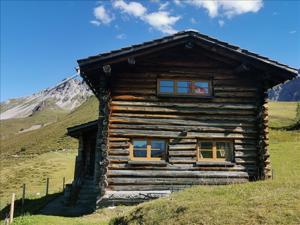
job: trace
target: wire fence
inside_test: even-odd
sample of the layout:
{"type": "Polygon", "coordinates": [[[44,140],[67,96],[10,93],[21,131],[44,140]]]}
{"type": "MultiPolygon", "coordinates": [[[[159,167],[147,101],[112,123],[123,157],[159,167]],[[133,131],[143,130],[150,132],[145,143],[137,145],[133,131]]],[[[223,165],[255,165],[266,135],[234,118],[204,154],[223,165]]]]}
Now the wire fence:
{"type": "Polygon", "coordinates": [[[11,205],[14,205],[14,210],[15,214],[21,215],[27,212],[33,213],[37,210],[44,204],[46,204],[50,200],[60,194],[63,193],[67,183],[71,183],[72,178],[67,178],[63,177],[59,178],[53,178],[47,177],[49,178],[44,179],[39,183],[23,183],[20,187],[15,189],[12,193],[5,193],[5,195],[1,197],[1,218],[5,223],[3,224],[10,224],[11,205]]]}

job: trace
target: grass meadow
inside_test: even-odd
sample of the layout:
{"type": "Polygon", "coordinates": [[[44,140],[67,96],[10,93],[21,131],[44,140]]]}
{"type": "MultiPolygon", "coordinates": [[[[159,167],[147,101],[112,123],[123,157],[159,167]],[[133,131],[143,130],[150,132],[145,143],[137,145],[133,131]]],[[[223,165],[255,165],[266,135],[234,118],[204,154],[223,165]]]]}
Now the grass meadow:
{"type": "MultiPolygon", "coordinates": [[[[16,218],[14,224],[52,225],[53,224],[66,225],[121,224],[193,224],[208,225],[231,224],[248,225],[269,224],[296,225],[300,224],[300,131],[286,131],[278,129],[270,129],[270,144],[269,149],[271,156],[271,163],[274,173],[274,178],[269,180],[222,186],[195,186],[172,194],[171,196],[129,207],[119,206],[113,209],[100,209],[90,215],[73,218],[37,215],[27,215],[16,218]]],[[[71,181],[73,174],[76,141],[67,138],[63,135],[67,126],[86,121],[96,118],[96,114],[91,110],[97,111],[97,105],[95,99],[91,99],[84,108],[80,108],[59,121],[52,124],[52,132],[57,131],[46,140],[43,139],[48,136],[42,133],[47,132],[46,127],[35,131],[28,132],[25,137],[17,135],[11,140],[4,142],[8,149],[4,152],[6,157],[1,157],[1,189],[0,196],[3,200],[20,187],[24,181],[37,184],[36,188],[28,186],[28,191],[34,194],[38,192],[42,193],[45,187],[45,178],[50,176],[50,189],[59,191],[61,187],[61,176],[71,181]],[[19,158],[11,157],[11,154],[16,154],[22,145],[26,145],[28,150],[24,153],[19,153],[19,158]],[[34,144],[28,139],[34,136],[39,140],[34,144]],[[52,146],[41,151],[40,147],[45,145],[52,146]],[[61,151],[54,151],[57,147],[61,151]]],[[[296,115],[297,103],[270,102],[269,107],[269,114],[270,126],[276,128],[292,124],[296,115]]],[[[40,198],[36,194],[30,198],[40,198]]]]}

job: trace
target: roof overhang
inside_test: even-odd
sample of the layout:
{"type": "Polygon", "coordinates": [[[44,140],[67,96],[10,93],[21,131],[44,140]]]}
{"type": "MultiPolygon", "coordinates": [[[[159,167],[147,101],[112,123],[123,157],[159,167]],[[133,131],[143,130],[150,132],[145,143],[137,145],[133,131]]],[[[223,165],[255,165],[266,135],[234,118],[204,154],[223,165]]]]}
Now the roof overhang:
{"type": "Polygon", "coordinates": [[[78,138],[82,135],[92,132],[97,131],[98,125],[98,120],[93,120],[95,121],[92,121],[82,124],[67,128],[67,135],[72,136],[70,137],[78,138]]]}
{"type": "Polygon", "coordinates": [[[296,77],[298,73],[298,70],[289,66],[270,59],[233,45],[229,44],[199,33],[195,31],[183,31],[185,32],[180,32],[173,35],[136,45],[105,53],[78,60],[81,75],[97,96],[97,81],[89,78],[91,72],[96,70],[99,75],[104,74],[103,70],[103,66],[108,65],[113,65],[119,63],[128,61],[129,57],[133,58],[147,55],[185,43],[192,43],[192,44],[213,52],[222,56],[239,61],[243,64],[257,69],[263,72],[266,79],[273,80],[276,76],[277,81],[273,85],[278,84],[296,77]]]}

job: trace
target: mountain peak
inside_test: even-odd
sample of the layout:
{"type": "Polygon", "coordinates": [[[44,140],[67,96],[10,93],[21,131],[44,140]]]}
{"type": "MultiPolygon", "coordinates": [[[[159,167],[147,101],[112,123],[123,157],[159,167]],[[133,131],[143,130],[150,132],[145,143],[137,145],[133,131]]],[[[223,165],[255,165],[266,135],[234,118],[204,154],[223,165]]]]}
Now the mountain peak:
{"type": "Polygon", "coordinates": [[[90,97],[92,93],[88,86],[81,80],[75,79],[67,78],[53,87],[42,90],[29,96],[11,99],[1,103],[0,118],[1,120],[15,118],[24,118],[32,115],[38,111],[41,111],[46,109],[70,111],[74,109],[80,105],[90,97]]]}

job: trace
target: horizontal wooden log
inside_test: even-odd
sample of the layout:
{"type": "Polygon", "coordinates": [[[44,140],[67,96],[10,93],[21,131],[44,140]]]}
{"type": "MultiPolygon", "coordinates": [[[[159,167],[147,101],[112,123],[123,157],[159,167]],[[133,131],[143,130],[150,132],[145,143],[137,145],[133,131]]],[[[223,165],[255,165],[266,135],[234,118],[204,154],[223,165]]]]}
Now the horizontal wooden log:
{"type": "Polygon", "coordinates": [[[196,149],[196,144],[172,144],[174,145],[169,145],[169,150],[175,150],[190,149],[196,149]]]}
{"type": "Polygon", "coordinates": [[[156,119],[150,118],[152,119],[146,118],[136,118],[126,117],[130,115],[118,116],[114,116],[113,114],[110,120],[110,123],[120,123],[141,124],[152,124],[159,125],[157,124],[168,125],[187,125],[200,126],[204,126],[231,127],[254,127],[254,124],[251,122],[256,120],[255,119],[251,120],[251,117],[246,118],[244,119],[248,121],[246,122],[240,122],[226,121],[226,119],[222,121],[218,120],[218,121],[212,119],[211,121],[207,120],[205,122],[205,118],[199,116],[197,121],[195,118],[191,118],[183,119],[186,117],[181,117],[181,119],[175,119],[155,118],[156,119]]]}
{"type": "Polygon", "coordinates": [[[189,171],[241,171],[246,172],[253,171],[257,171],[257,167],[256,166],[248,165],[244,165],[246,166],[236,164],[232,167],[225,167],[223,166],[221,167],[217,165],[213,166],[201,166],[193,164],[172,164],[167,162],[167,165],[163,167],[159,166],[152,165],[148,165],[136,166],[138,165],[133,166],[127,163],[112,163],[109,165],[109,169],[112,170],[128,170],[132,169],[137,170],[158,170],[189,171]]]}
{"type": "Polygon", "coordinates": [[[178,137],[183,136],[190,138],[226,138],[230,139],[234,138],[245,139],[256,139],[256,135],[245,134],[225,133],[212,133],[202,132],[204,133],[198,132],[191,132],[183,133],[185,132],[164,131],[140,130],[122,129],[121,129],[110,129],[110,135],[117,136],[126,136],[126,137],[130,136],[143,137],[147,136],[149,137],[174,138],[178,137]]]}
{"type": "Polygon", "coordinates": [[[129,142],[110,142],[109,145],[110,148],[125,148],[129,147],[129,142]]]}
{"type": "Polygon", "coordinates": [[[171,151],[169,150],[168,152],[169,156],[196,156],[196,151],[171,151]]]}
{"type": "Polygon", "coordinates": [[[125,155],[129,155],[129,150],[127,149],[110,149],[109,151],[109,155],[122,155],[120,156],[125,155]]]}
{"type": "Polygon", "coordinates": [[[215,109],[240,109],[244,110],[251,109],[255,109],[258,107],[254,104],[234,104],[206,103],[197,104],[189,103],[183,103],[175,102],[171,103],[167,102],[143,102],[123,101],[112,101],[112,106],[149,106],[154,107],[152,106],[159,107],[171,107],[190,108],[197,108],[202,109],[206,108],[215,109]]]}
{"type": "MultiPolygon", "coordinates": [[[[132,94],[126,93],[128,94],[122,93],[124,94],[112,94],[112,99],[116,101],[118,100],[135,101],[159,101],[170,102],[174,102],[174,97],[166,97],[160,98],[155,94],[150,95],[132,94]]],[[[208,99],[194,98],[181,98],[180,101],[191,102],[207,102],[207,101],[215,103],[236,103],[240,104],[244,103],[248,104],[252,104],[256,103],[257,99],[255,98],[229,98],[216,97],[208,99]]]]}
{"type": "Polygon", "coordinates": [[[219,109],[220,110],[214,109],[205,109],[185,108],[170,108],[164,107],[166,108],[158,107],[140,107],[134,106],[136,107],[122,106],[111,106],[112,110],[115,111],[136,112],[146,112],[150,113],[154,112],[159,113],[173,113],[194,114],[209,114],[216,115],[214,114],[231,115],[253,115],[256,113],[252,110],[239,110],[219,109]]]}
{"type": "Polygon", "coordinates": [[[177,139],[169,139],[169,146],[174,145],[182,145],[180,144],[184,145],[187,144],[196,143],[197,141],[197,139],[191,139],[183,138],[179,138],[177,139]]]}
{"type": "Polygon", "coordinates": [[[258,97],[258,93],[256,92],[242,92],[244,91],[237,92],[239,91],[233,92],[227,92],[215,91],[214,94],[214,96],[219,97],[237,97],[241,98],[246,97],[258,97]]]}
{"type": "Polygon", "coordinates": [[[199,185],[199,184],[203,185],[207,184],[224,183],[229,183],[233,182],[235,183],[242,180],[234,178],[231,180],[233,178],[221,178],[217,179],[201,178],[196,178],[198,179],[192,178],[108,178],[108,181],[109,185],[129,185],[129,184],[133,185],[133,189],[135,184],[136,185],[186,185],[199,185]]]}
{"type": "MultiPolygon", "coordinates": [[[[139,191],[168,190],[181,190],[190,187],[195,184],[183,185],[178,185],[167,184],[163,185],[109,185],[108,189],[116,191],[139,191]]],[[[223,179],[217,178],[219,179],[211,179],[209,182],[208,180],[203,183],[199,183],[197,184],[208,185],[221,185],[237,183],[244,183],[249,181],[249,180],[245,178],[235,179],[223,179]]]]}
{"type": "Polygon", "coordinates": [[[162,171],[156,170],[146,170],[142,171],[132,170],[109,170],[107,174],[109,178],[110,177],[118,176],[135,177],[155,177],[153,178],[162,177],[175,177],[179,178],[179,177],[183,178],[185,177],[202,178],[221,178],[225,177],[232,178],[248,178],[248,174],[246,172],[220,171],[168,171],[160,170],[162,171]]]}
{"type": "Polygon", "coordinates": [[[129,124],[113,123],[115,124],[110,124],[109,128],[116,129],[123,129],[121,128],[128,129],[132,129],[153,130],[160,130],[181,131],[185,131],[206,132],[218,132],[229,133],[227,132],[234,133],[238,133],[253,134],[257,132],[253,129],[249,128],[234,127],[234,128],[229,127],[223,128],[218,127],[192,126],[186,126],[158,125],[147,125],[129,124]]]}
{"type": "Polygon", "coordinates": [[[258,152],[256,151],[246,151],[248,152],[240,151],[235,151],[234,154],[235,152],[235,157],[244,158],[251,158],[256,157],[258,156],[258,152]]]}
{"type": "Polygon", "coordinates": [[[109,139],[110,143],[115,142],[121,142],[128,141],[131,139],[127,138],[123,138],[113,137],[109,137],[109,139]]]}

